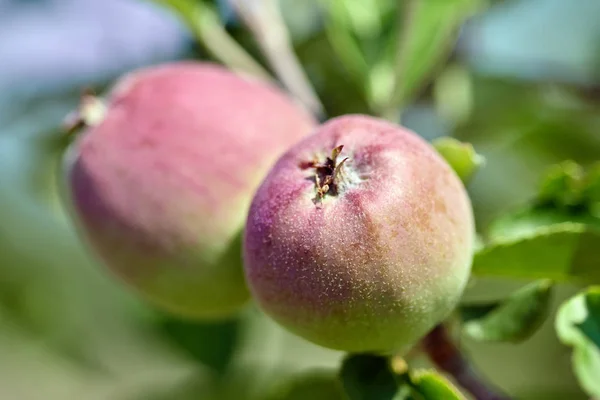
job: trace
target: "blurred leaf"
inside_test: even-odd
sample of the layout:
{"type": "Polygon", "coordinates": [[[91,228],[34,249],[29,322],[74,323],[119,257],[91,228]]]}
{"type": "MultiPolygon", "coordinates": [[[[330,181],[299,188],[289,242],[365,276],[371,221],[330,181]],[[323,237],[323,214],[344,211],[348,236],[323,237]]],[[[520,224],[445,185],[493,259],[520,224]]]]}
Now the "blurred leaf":
{"type": "Polygon", "coordinates": [[[395,66],[406,69],[403,86],[404,92],[403,96],[407,97],[418,88],[439,63],[447,57],[457,37],[458,29],[466,19],[473,15],[485,5],[485,0],[424,0],[417,11],[414,23],[415,30],[412,34],[409,53],[405,60],[407,66],[395,66]]]}
{"type": "Polygon", "coordinates": [[[577,208],[591,215],[590,208],[594,203],[600,202],[600,162],[597,162],[585,170],[582,166],[570,160],[552,166],[548,169],[540,187],[537,200],[539,205],[552,204],[559,208],[577,208]]]}
{"type": "Polygon", "coordinates": [[[342,354],[312,344],[290,333],[264,314],[254,305],[250,305],[240,316],[241,326],[240,335],[235,353],[227,370],[221,380],[221,400],[240,400],[240,393],[244,394],[244,399],[253,400],[263,400],[267,395],[272,394],[279,384],[307,370],[322,369],[338,370],[342,354]]]}
{"type": "Polygon", "coordinates": [[[588,187],[593,190],[596,181],[594,169],[584,175],[582,168],[577,164],[567,161],[550,168],[541,183],[538,197],[529,205],[498,218],[490,225],[486,242],[483,247],[477,250],[473,265],[473,273],[479,275],[489,275],[535,279],[548,278],[556,280],[568,280],[600,282],[599,255],[600,257],[600,220],[582,200],[583,189],[588,187]]]}
{"type": "Polygon", "coordinates": [[[222,24],[218,12],[213,5],[203,1],[189,0],[149,0],[155,3],[170,9],[185,23],[193,34],[198,44],[204,47],[214,58],[234,71],[251,75],[268,81],[272,79],[270,74],[241,45],[232,38],[222,24]]]}
{"type": "MultiPolygon", "coordinates": [[[[600,161],[595,163],[587,169],[587,173],[585,178],[582,190],[582,197],[584,202],[591,208],[600,205],[600,161]]],[[[593,211],[591,213],[600,219],[600,214],[593,211]]]]}
{"type": "Polygon", "coordinates": [[[485,161],[484,157],[476,153],[474,147],[469,143],[463,143],[451,137],[441,137],[432,142],[437,151],[441,154],[454,170],[464,183],[468,182],[469,180],[478,169],[484,165],[485,161]]]}
{"type": "Polygon", "coordinates": [[[591,396],[600,397],[600,353],[596,333],[592,333],[593,339],[589,337],[590,331],[596,331],[600,323],[600,285],[589,288],[563,303],[558,312],[556,319],[556,329],[561,342],[573,348],[572,362],[574,371],[583,389],[591,396]]]}
{"type": "Polygon", "coordinates": [[[369,1],[371,7],[364,7],[365,3],[342,0],[333,1],[327,0],[320,0],[321,5],[326,11],[325,33],[334,53],[341,62],[342,68],[348,72],[354,84],[363,92],[370,66],[365,56],[361,40],[364,40],[364,36],[380,30],[381,17],[378,5],[381,1],[369,1]],[[357,10],[357,6],[364,6],[357,10]]]}
{"type": "Polygon", "coordinates": [[[537,200],[543,203],[554,202],[562,206],[569,206],[577,204],[580,199],[579,187],[584,173],[582,167],[578,164],[572,161],[566,161],[553,166],[547,171],[546,175],[541,184],[537,200]]]}
{"type": "Polygon", "coordinates": [[[326,11],[327,19],[325,28],[329,42],[345,70],[349,72],[354,82],[363,90],[373,111],[380,111],[391,103],[403,103],[423,85],[434,70],[449,54],[455,42],[460,24],[487,4],[487,0],[426,0],[416,2],[410,16],[402,17],[403,10],[398,10],[404,3],[391,0],[371,0],[359,2],[352,0],[321,0],[321,4],[326,11]],[[403,20],[410,21],[410,26],[402,26],[403,20]],[[402,56],[398,57],[397,48],[402,47],[402,56]],[[398,40],[406,41],[403,45],[399,46],[398,40]]]}
{"type": "Polygon", "coordinates": [[[575,210],[559,209],[551,207],[528,207],[503,215],[492,222],[489,226],[487,236],[488,242],[502,242],[521,239],[530,236],[535,236],[538,232],[559,224],[570,223],[581,224],[587,226],[591,229],[600,228],[600,219],[595,217],[584,210],[579,209],[575,210]]]}
{"type": "MultiPolygon", "coordinates": [[[[395,84],[395,72],[394,65],[387,62],[379,62],[371,67],[366,83],[368,88],[367,97],[372,108],[377,111],[384,108],[385,104],[389,101],[391,95],[395,84]]],[[[399,111],[394,108],[394,112],[399,111]]]]}
{"type": "Polygon", "coordinates": [[[435,371],[431,370],[418,370],[410,374],[411,380],[414,390],[421,395],[424,400],[464,400],[466,399],[454,385],[443,376],[435,371]]]}
{"type": "Polygon", "coordinates": [[[491,302],[482,304],[461,304],[459,309],[460,317],[463,322],[468,322],[474,320],[478,320],[484,317],[500,305],[500,301],[491,302]]]}
{"type": "Polygon", "coordinates": [[[497,306],[481,317],[467,322],[463,327],[463,331],[472,338],[480,341],[493,342],[520,342],[530,337],[541,325],[549,314],[553,290],[553,283],[548,280],[541,280],[532,283],[515,292],[497,306]]]}
{"type": "Polygon", "coordinates": [[[277,389],[273,395],[268,397],[269,400],[347,400],[346,396],[338,376],[333,372],[325,370],[321,371],[312,371],[308,374],[304,374],[288,382],[281,387],[277,389]]]}
{"type": "MultiPolygon", "coordinates": [[[[405,104],[428,79],[434,71],[449,55],[455,43],[460,26],[471,16],[481,9],[487,2],[483,0],[452,0],[448,1],[430,0],[418,1],[413,10],[407,8],[412,15],[405,18],[400,15],[399,19],[410,22],[410,28],[399,26],[400,34],[392,35],[391,44],[387,47],[392,51],[387,51],[381,62],[391,66],[392,71],[396,71],[397,82],[388,88],[389,92],[380,98],[388,99],[395,104],[405,104]],[[402,53],[398,65],[397,42],[400,40],[406,41],[403,45],[406,49],[401,49],[402,53]]],[[[381,101],[379,99],[375,99],[376,104],[381,101]]]]}
{"type": "Polygon", "coordinates": [[[234,353],[237,343],[240,327],[240,321],[235,319],[220,322],[210,323],[194,322],[176,319],[175,317],[166,317],[158,324],[160,328],[168,338],[192,357],[196,360],[205,365],[212,368],[220,374],[224,373],[230,362],[234,353]]]}
{"type": "Polygon", "coordinates": [[[600,350],[600,290],[595,292],[588,292],[586,299],[586,303],[588,314],[584,321],[577,326],[600,350]]]}
{"type": "Polygon", "coordinates": [[[526,235],[511,238],[507,240],[494,240],[476,253],[473,264],[473,274],[479,276],[490,276],[535,279],[549,278],[558,281],[576,280],[575,281],[585,280],[593,282],[600,282],[599,254],[600,250],[600,236],[599,231],[583,224],[577,223],[565,222],[533,229],[526,235]]]}
{"type": "Polygon", "coordinates": [[[447,66],[436,78],[434,83],[433,90],[434,102],[436,111],[444,120],[449,122],[454,125],[465,123],[471,117],[474,105],[474,89],[472,79],[472,73],[467,66],[456,63],[447,66]]]}
{"type": "Polygon", "coordinates": [[[128,385],[125,390],[120,390],[118,396],[114,394],[106,398],[122,400],[197,400],[201,397],[201,400],[222,400],[218,393],[218,389],[212,380],[208,379],[200,374],[200,376],[194,375],[168,385],[164,385],[157,388],[147,384],[130,387],[134,385],[128,385]]]}
{"type": "MultiPolygon", "coordinates": [[[[343,29],[339,29],[333,24],[329,24],[326,29],[328,39],[332,48],[342,63],[343,68],[350,74],[354,83],[363,91],[363,86],[367,76],[368,66],[358,45],[353,36],[343,29]]],[[[337,2],[331,2],[332,5],[337,2]]]]}
{"type": "Polygon", "coordinates": [[[329,117],[332,117],[349,113],[369,113],[369,107],[365,100],[363,82],[358,83],[346,67],[350,65],[332,56],[334,44],[324,35],[317,35],[297,45],[296,51],[304,66],[309,77],[317,89],[319,96],[323,102],[329,117]]]}
{"type": "Polygon", "coordinates": [[[399,389],[398,383],[387,358],[373,355],[350,355],[344,360],[341,371],[341,378],[344,389],[350,400],[390,400],[394,399],[399,389]]]}

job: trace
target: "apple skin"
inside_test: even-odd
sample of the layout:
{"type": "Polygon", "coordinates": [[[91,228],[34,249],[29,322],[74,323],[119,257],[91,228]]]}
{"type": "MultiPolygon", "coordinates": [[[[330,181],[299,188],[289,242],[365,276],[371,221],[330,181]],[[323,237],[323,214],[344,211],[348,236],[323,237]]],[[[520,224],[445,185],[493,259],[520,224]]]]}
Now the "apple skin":
{"type": "Polygon", "coordinates": [[[64,172],[67,207],[80,235],[107,268],[160,308],[187,318],[204,319],[223,319],[234,315],[250,298],[244,279],[241,254],[241,238],[248,208],[254,192],[276,159],[294,143],[314,129],[317,123],[311,115],[275,86],[235,74],[218,65],[192,61],[179,61],[135,70],[120,79],[108,96],[107,111],[101,123],[82,132],[64,157],[64,172]]]}
{"type": "Polygon", "coordinates": [[[358,115],[347,115],[327,121],[315,133],[296,144],[279,159],[259,188],[250,207],[244,238],[244,263],[247,281],[253,296],[264,311],[288,330],[321,346],[348,352],[385,354],[405,352],[425,334],[449,315],[460,299],[470,274],[475,234],[473,211],[466,189],[454,171],[429,143],[407,129],[373,117],[358,115]],[[343,167],[337,195],[327,194],[320,201],[313,178],[315,170],[307,167],[313,159],[324,161],[334,147],[344,145],[340,158],[349,157],[343,167]]]}

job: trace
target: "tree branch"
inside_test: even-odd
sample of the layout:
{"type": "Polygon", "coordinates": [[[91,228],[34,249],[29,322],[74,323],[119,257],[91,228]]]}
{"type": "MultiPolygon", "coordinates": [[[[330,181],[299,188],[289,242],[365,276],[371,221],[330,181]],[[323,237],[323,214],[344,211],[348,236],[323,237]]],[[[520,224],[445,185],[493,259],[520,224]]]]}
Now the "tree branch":
{"type": "Polygon", "coordinates": [[[446,329],[443,325],[437,325],[422,341],[422,346],[425,351],[433,363],[440,369],[452,376],[457,383],[470,393],[478,400],[509,400],[511,398],[499,392],[483,379],[474,369],[470,362],[461,352],[459,348],[455,345],[446,329]]]}

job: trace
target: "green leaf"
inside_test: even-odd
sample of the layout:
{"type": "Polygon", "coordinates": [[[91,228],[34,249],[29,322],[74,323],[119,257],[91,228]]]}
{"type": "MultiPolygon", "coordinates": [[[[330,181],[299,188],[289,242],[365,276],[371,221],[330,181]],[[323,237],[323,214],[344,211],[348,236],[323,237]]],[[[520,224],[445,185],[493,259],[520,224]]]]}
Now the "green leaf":
{"type": "Polygon", "coordinates": [[[600,219],[591,214],[585,208],[560,208],[550,205],[543,206],[530,206],[505,215],[497,219],[490,225],[485,244],[477,249],[473,264],[473,274],[481,276],[497,276],[536,279],[549,278],[560,281],[583,281],[600,282],[599,256],[600,252],[600,219]]]}
{"type": "Polygon", "coordinates": [[[583,223],[565,222],[546,226],[522,228],[520,235],[511,234],[504,237],[497,237],[477,252],[474,258],[472,270],[474,275],[534,279],[542,279],[547,278],[557,281],[579,281],[600,282],[599,254],[600,248],[600,235],[599,230],[583,223]]]}
{"type": "Polygon", "coordinates": [[[534,279],[548,278],[559,281],[577,281],[600,282],[600,272],[598,259],[600,258],[600,220],[583,208],[559,208],[549,205],[543,206],[530,206],[505,215],[499,218],[490,225],[486,243],[477,249],[473,262],[473,274],[480,276],[495,276],[534,279]]]}
{"type": "Polygon", "coordinates": [[[538,329],[548,316],[553,292],[553,283],[549,280],[541,280],[527,285],[514,293],[481,317],[470,321],[464,324],[463,331],[468,335],[476,340],[490,342],[519,342],[527,339],[538,329]]]}
{"type": "Polygon", "coordinates": [[[325,33],[333,51],[351,77],[354,83],[359,87],[362,93],[368,75],[369,67],[362,44],[365,35],[370,36],[378,34],[381,28],[381,19],[379,1],[369,0],[371,7],[364,7],[365,3],[343,0],[320,0],[320,4],[326,11],[325,33]],[[357,6],[362,7],[357,11],[357,6]]]}
{"type": "Polygon", "coordinates": [[[571,206],[579,204],[581,200],[581,185],[584,174],[583,168],[578,164],[572,161],[568,160],[553,166],[549,168],[541,183],[538,195],[538,201],[542,203],[555,203],[560,206],[571,206]]]}
{"type": "Polygon", "coordinates": [[[594,286],[566,301],[560,308],[557,314],[555,325],[560,340],[565,344],[573,348],[572,361],[574,371],[583,389],[591,396],[600,397],[600,349],[597,339],[597,331],[600,324],[600,286],[594,286]]]}
{"type": "Polygon", "coordinates": [[[535,236],[537,232],[544,233],[544,228],[549,228],[555,225],[569,222],[581,224],[600,230],[600,214],[595,212],[593,208],[600,196],[600,162],[590,167],[586,171],[579,165],[571,161],[564,161],[549,168],[541,182],[537,197],[527,206],[496,219],[490,226],[487,239],[492,242],[514,240],[535,236]]]}
{"type": "Polygon", "coordinates": [[[432,143],[435,148],[450,165],[461,179],[464,183],[468,182],[473,175],[479,168],[483,166],[485,162],[485,158],[477,153],[471,143],[464,143],[450,137],[443,137],[435,140],[432,143]]]}
{"type": "MultiPolygon", "coordinates": [[[[372,99],[376,107],[386,107],[385,101],[400,105],[405,104],[429,79],[437,67],[445,61],[454,45],[460,27],[464,22],[487,4],[486,0],[451,0],[445,1],[433,0],[418,1],[411,10],[411,16],[407,18],[399,17],[411,24],[409,28],[405,26],[397,26],[399,32],[391,33],[389,42],[383,55],[374,65],[385,64],[397,77],[395,84],[388,87],[386,94],[379,91],[369,91],[377,94],[377,98],[372,99]],[[399,40],[403,41],[402,47],[398,45],[399,40]],[[401,48],[399,57],[397,48],[401,48]]],[[[388,70],[380,65],[377,71],[388,70]]],[[[378,81],[371,79],[374,83],[378,81]]]]}
{"type": "Polygon", "coordinates": [[[575,223],[584,225],[592,229],[596,228],[600,230],[600,219],[593,216],[584,210],[575,210],[557,209],[548,205],[547,207],[528,207],[502,216],[493,221],[488,230],[487,236],[487,240],[493,242],[503,242],[520,239],[533,236],[557,225],[567,223],[575,223]]]}
{"type": "Polygon", "coordinates": [[[343,361],[341,372],[341,378],[344,389],[350,400],[390,400],[394,399],[399,389],[398,383],[387,358],[374,355],[359,354],[357,355],[350,355],[343,361]]]}
{"type": "Polygon", "coordinates": [[[318,370],[303,374],[287,382],[280,387],[276,389],[272,395],[268,396],[268,400],[343,400],[347,399],[339,378],[335,372],[324,370],[318,370]]]}
{"type": "Polygon", "coordinates": [[[584,179],[582,191],[582,196],[583,200],[588,206],[592,211],[591,213],[600,219],[600,161],[594,164],[588,168],[586,176],[584,179]]]}
{"type": "Polygon", "coordinates": [[[367,0],[358,2],[354,0],[320,0],[321,4],[326,11],[326,23],[325,30],[332,47],[344,68],[348,70],[356,83],[362,87],[371,107],[380,112],[391,103],[404,104],[426,81],[433,73],[436,66],[440,65],[449,55],[454,44],[461,24],[488,3],[486,0],[417,0],[414,9],[409,18],[404,18],[398,7],[403,7],[403,3],[392,0],[367,0]],[[410,26],[402,26],[404,20],[410,21],[410,26]],[[397,51],[399,47],[403,48],[400,58],[397,51]],[[398,40],[406,41],[403,45],[399,46],[398,40]]]}
{"type": "Polygon", "coordinates": [[[418,370],[410,374],[413,389],[421,395],[424,400],[464,400],[466,399],[454,385],[442,375],[432,370],[418,370]]]}
{"type": "Polygon", "coordinates": [[[186,24],[194,36],[198,44],[202,46],[210,53],[213,58],[234,71],[247,74],[268,81],[272,80],[271,74],[257,61],[236,41],[230,36],[228,31],[223,26],[217,11],[214,6],[202,1],[190,0],[151,0],[152,2],[170,9],[186,24]]]}
{"type": "Polygon", "coordinates": [[[469,120],[472,114],[474,105],[474,91],[471,72],[467,66],[456,63],[446,66],[443,71],[438,74],[432,87],[435,110],[444,121],[447,121],[454,126],[465,123],[469,120]]]}
{"type": "Polygon", "coordinates": [[[483,318],[500,305],[500,301],[496,301],[492,302],[473,304],[461,304],[459,308],[459,312],[461,320],[465,323],[470,321],[482,319],[483,318]]]}
{"type": "Polygon", "coordinates": [[[568,160],[549,168],[540,186],[537,203],[543,205],[551,204],[560,209],[575,209],[600,219],[600,161],[593,164],[584,170],[582,166],[572,161],[568,160]]]}
{"type": "Polygon", "coordinates": [[[579,329],[600,349],[600,291],[598,292],[589,292],[585,298],[588,314],[586,318],[582,323],[578,324],[579,329]]]}
{"type": "Polygon", "coordinates": [[[240,333],[241,328],[239,319],[234,319],[210,323],[182,320],[172,316],[157,312],[160,316],[156,324],[159,332],[163,333],[166,339],[185,352],[191,357],[201,364],[210,367],[216,372],[220,374],[224,374],[232,358],[235,351],[236,341],[240,333]]]}
{"type": "Polygon", "coordinates": [[[336,371],[341,361],[342,354],[312,344],[287,331],[271,319],[253,304],[240,314],[241,322],[239,334],[235,339],[236,345],[235,352],[227,366],[225,373],[221,378],[221,399],[240,399],[240,394],[244,394],[243,399],[263,399],[272,392],[281,382],[285,382],[302,371],[318,369],[327,369],[336,371]]]}
{"type": "Polygon", "coordinates": [[[414,30],[412,34],[407,55],[404,59],[405,65],[396,67],[405,69],[402,98],[408,98],[419,88],[441,62],[446,59],[457,37],[459,27],[470,17],[483,8],[487,2],[482,0],[449,0],[445,1],[433,0],[424,0],[415,14],[413,24],[414,30]]]}

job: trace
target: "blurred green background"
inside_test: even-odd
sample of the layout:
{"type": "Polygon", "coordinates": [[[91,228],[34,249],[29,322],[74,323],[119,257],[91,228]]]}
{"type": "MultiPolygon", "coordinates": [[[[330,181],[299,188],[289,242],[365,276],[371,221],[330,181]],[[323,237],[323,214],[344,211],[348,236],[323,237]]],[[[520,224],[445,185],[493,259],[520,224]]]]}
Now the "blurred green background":
{"type": "MultiPolygon", "coordinates": [[[[80,243],[62,210],[58,188],[60,157],[66,143],[59,128],[63,117],[77,106],[81,89],[90,85],[101,92],[121,74],[136,67],[183,58],[209,58],[203,47],[196,43],[185,25],[168,9],[143,0],[0,0],[0,399],[181,400],[193,399],[308,398],[334,398],[328,376],[335,371],[343,354],[319,348],[283,331],[251,305],[238,320],[211,325],[183,321],[155,311],[106,274],[80,243]],[[306,375],[318,383],[286,397],[290,386],[306,375]]],[[[484,2],[483,7],[462,26],[457,44],[450,49],[449,57],[434,67],[430,81],[415,89],[403,112],[402,123],[428,139],[449,135],[472,143],[488,161],[469,186],[481,232],[493,217],[529,199],[536,192],[538,179],[548,165],[570,158],[585,165],[600,158],[600,1],[594,0],[509,0],[484,2]]],[[[521,345],[473,343],[464,338],[465,349],[489,379],[520,399],[584,399],[569,368],[570,351],[558,343],[550,319],[538,333],[521,345]]],[[[332,46],[330,25],[318,0],[281,0],[282,8],[295,48],[329,115],[372,111],[350,66],[332,46]]],[[[375,42],[388,28],[369,14],[378,0],[354,1],[353,18],[367,39],[375,42]]],[[[476,280],[465,295],[467,299],[497,299],[524,282],[476,280]]],[[[212,3],[231,34],[260,60],[256,45],[224,1],[212,3]]],[[[576,287],[561,286],[555,304],[575,293],[576,287]]]]}

